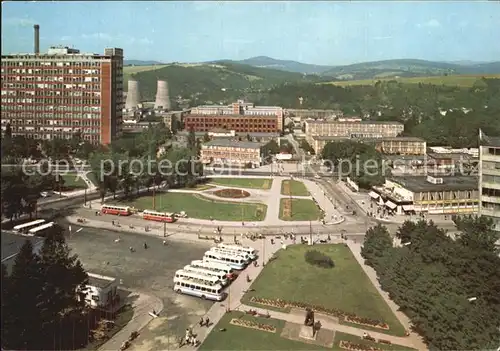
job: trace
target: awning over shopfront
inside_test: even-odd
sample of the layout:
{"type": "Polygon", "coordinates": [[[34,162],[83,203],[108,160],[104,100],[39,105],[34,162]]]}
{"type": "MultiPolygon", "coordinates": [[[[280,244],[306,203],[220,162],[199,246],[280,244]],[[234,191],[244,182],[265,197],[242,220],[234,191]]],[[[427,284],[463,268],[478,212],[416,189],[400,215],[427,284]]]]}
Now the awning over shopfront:
{"type": "Polygon", "coordinates": [[[404,211],[414,211],[414,205],[403,205],[402,207],[404,211]]]}
{"type": "Polygon", "coordinates": [[[398,206],[394,203],[390,201],[388,201],[384,204],[388,207],[393,210],[398,206]]]}
{"type": "Polygon", "coordinates": [[[370,190],[369,195],[372,199],[378,199],[379,197],[379,195],[373,191],[371,191],[370,190]]]}

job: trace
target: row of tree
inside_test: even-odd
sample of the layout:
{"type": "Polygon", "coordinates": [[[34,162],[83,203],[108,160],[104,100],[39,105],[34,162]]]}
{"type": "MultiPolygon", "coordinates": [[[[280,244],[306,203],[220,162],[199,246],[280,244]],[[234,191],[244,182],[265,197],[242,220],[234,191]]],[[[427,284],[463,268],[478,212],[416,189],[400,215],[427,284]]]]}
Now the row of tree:
{"type": "Polygon", "coordinates": [[[85,346],[88,342],[89,328],[87,319],[89,314],[83,296],[87,290],[88,277],[76,255],[71,255],[64,238],[64,230],[59,226],[54,226],[52,230],[48,232],[40,252],[35,254],[31,241],[27,240],[21,248],[12,267],[8,268],[2,263],[2,300],[1,337],[2,349],[17,350],[38,350],[73,349],[85,346]]]}
{"type": "Polygon", "coordinates": [[[430,349],[443,350],[476,350],[497,349],[500,338],[500,261],[495,243],[499,238],[499,233],[492,230],[492,222],[486,217],[454,217],[456,227],[459,232],[455,240],[448,236],[445,230],[439,228],[432,222],[420,221],[416,223],[409,221],[405,222],[399,229],[396,236],[404,245],[395,248],[386,227],[379,225],[367,231],[362,252],[365,262],[376,270],[381,286],[410,318],[414,329],[423,336],[430,349]]]}

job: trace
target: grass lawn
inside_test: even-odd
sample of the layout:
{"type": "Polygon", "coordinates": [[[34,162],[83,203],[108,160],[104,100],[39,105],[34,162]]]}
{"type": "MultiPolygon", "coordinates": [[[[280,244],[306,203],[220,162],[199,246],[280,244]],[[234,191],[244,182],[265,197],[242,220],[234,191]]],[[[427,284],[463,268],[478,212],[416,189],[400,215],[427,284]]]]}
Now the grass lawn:
{"type": "Polygon", "coordinates": [[[271,188],[273,179],[268,178],[210,178],[209,183],[218,185],[234,187],[256,189],[262,189],[266,190],[271,188]]]}
{"type": "Polygon", "coordinates": [[[322,215],[321,211],[313,200],[307,199],[290,199],[284,198],[280,200],[280,206],[279,219],[287,221],[312,221],[319,220],[322,215]]]}
{"type": "MultiPolygon", "coordinates": [[[[331,257],[335,264],[335,268],[327,269],[312,266],[305,262],[304,255],[310,248],[304,245],[294,245],[278,252],[278,259],[267,264],[263,271],[256,279],[252,286],[255,291],[246,293],[242,300],[246,304],[253,304],[250,300],[252,296],[264,298],[289,300],[319,305],[329,308],[334,308],[349,313],[353,313],[359,316],[383,321],[389,325],[390,330],[374,329],[379,332],[403,336],[404,329],[359,265],[349,248],[340,243],[335,245],[317,245],[315,249],[331,257]]],[[[367,327],[353,324],[359,328],[371,329],[367,327]]]]}
{"type": "MultiPolygon", "coordinates": [[[[257,318],[238,312],[233,312],[224,315],[205,340],[199,349],[203,351],[214,350],[329,350],[324,347],[292,340],[281,337],[280,335],[286,322],[281,320],[257,318]],[[230,324],[231,319],[241,317],[242,319],[253,320],[259,323],[273,325],[277,329],[275,333],[270,333],[248,328],[237,326],[230,324]],[[227,330],[224,332],[219,332],[223,328],[227,330]]],[[[376,347],[382,350],[413,350],[402,346],[378,344],[373,342],[362,340],[357,336],[336,332],[335,335],[333,350],[345,350],[338,347],[341,340],[354,342],[365,345],[376,347]]]]}
{"type": "MultiPolygon", "coordinates": [[[[155,203],[157,211],[172,212],[176,212],[185,211],[188,216],[192,218],[221,220],[226,221],[262,221],[265,217],[267,210],[267,206],[263,204],[241,203],[213,200],[204,197],[197,194],[181,193],[157,193],[155,203]]],[[[153,203],[152,196],[148,195],[139,197],[133,200],[122,200],[121,203],[125,202],[129,205],[141,210],[153,208],[153,203]]]]}
{"type": "Polygon", "coordinates": [[[61,176],[64,181],[64,188],[67,190],[74,190],[83,189],[87,188],[87,185],[84,180],[75,173],[73,174],[66,174],[61,176]]]}
{"type": "Polygon", "coordinates": [[[282,195],[293,196],[309,196],[310,194],[303,182],[295,180],[283,180],[281,186],[281,193],[282,195]]]}

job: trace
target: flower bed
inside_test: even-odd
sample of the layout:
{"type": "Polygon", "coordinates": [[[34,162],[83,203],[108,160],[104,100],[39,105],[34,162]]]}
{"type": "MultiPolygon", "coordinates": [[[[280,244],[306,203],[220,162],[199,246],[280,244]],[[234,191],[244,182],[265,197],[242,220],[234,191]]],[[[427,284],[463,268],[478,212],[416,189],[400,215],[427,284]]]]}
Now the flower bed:
{"type": "Polygon", "coordinates": [[[246,191],[241,189],[228,188],[226,189],[222,189],[214,191],[213,194],[219,197],[224,198],[232,198],[236,199],[249,197],[250,193],[246,191]]]}
{"type": "Polygon", "coordinates": [[[366,345],[362,344],[359,344],[348,341],[342,341],[344,340],[340,341],[339,346],[344,349],[356,351],[383,351],[383,350],[376,347],[366,345]]]}
{"type": "Polygon", "coordinates": [[[252,297],[251,301],[255,303],[279,308],[285,308],[290,307],[294,308],[305,309],[309,308],[316,312],[336,317],[347,322],[355,324],[363,325],[386,330],[389,330],[389,325],[381,321],[363,317],[360,317],[354,314],[344,312],[337,309],[326,308],[322,306],[315,305],[299,302],[291,301],[287,301],[279,299],[268,299],[256,297],[252,297]]]}
{"type": "Polygon", "coordinates": [[[249,320],[233,318],[230,322],[231,324],[239,326],[258,330],[273,333],[277,332],[276,331],[276,327],[267,324],[259,323],[249,320]]]}

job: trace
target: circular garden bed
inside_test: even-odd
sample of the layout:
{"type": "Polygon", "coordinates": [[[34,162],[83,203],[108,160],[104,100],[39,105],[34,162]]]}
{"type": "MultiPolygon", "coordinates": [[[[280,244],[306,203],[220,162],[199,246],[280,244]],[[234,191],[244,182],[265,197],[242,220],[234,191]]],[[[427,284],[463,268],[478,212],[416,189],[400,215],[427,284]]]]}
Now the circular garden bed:
{"type": "Polygon", "coordinates": [[[228,189],[222,189],[214,191],[213,194],[219,197],[224,198],[231,198],[236,199],[245,198],[250,196],[250,193],[244,190],[240,189],[226,188],[228,189]]]}

